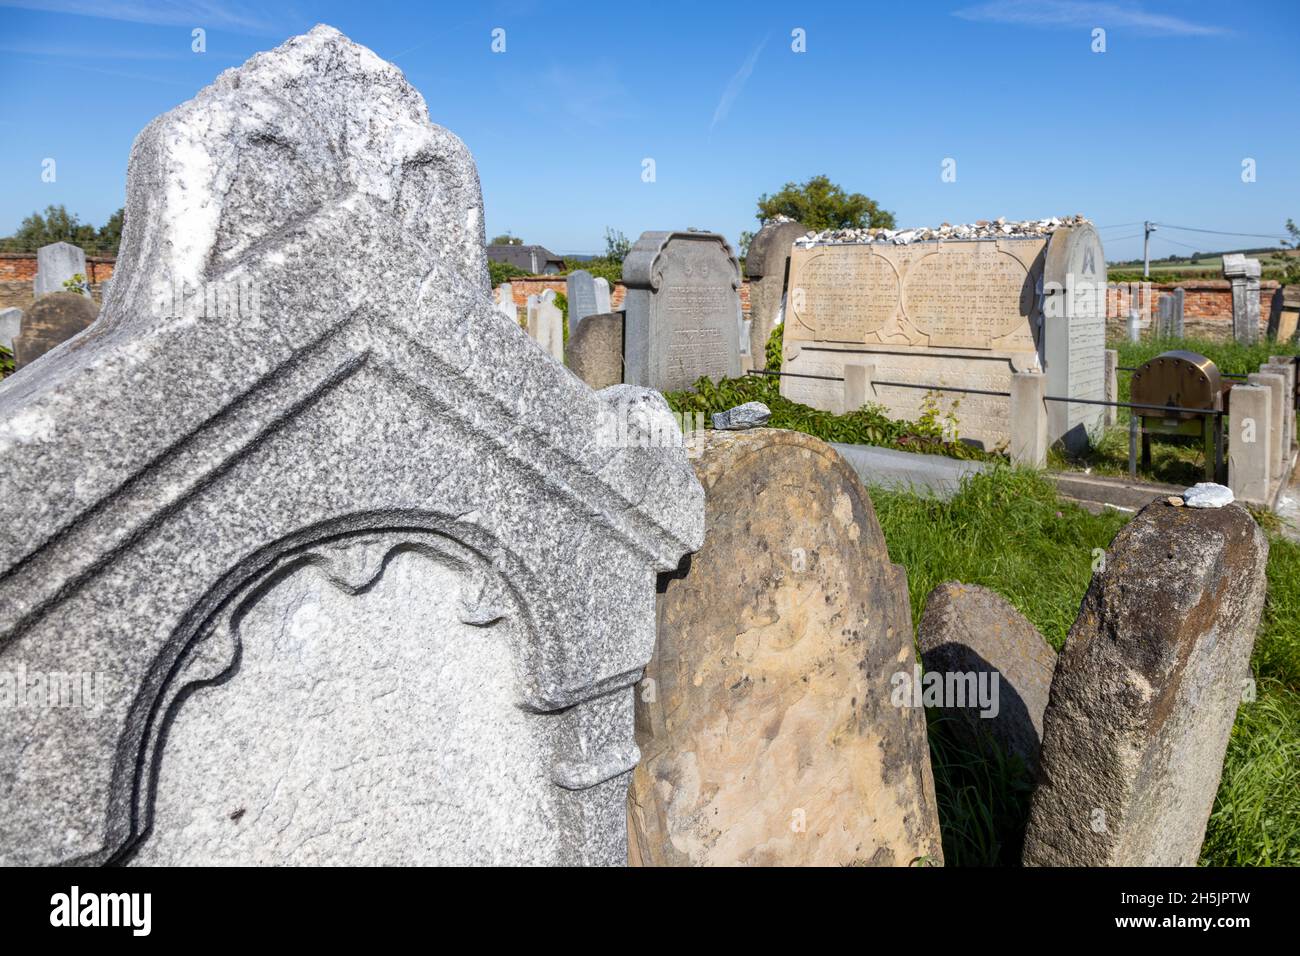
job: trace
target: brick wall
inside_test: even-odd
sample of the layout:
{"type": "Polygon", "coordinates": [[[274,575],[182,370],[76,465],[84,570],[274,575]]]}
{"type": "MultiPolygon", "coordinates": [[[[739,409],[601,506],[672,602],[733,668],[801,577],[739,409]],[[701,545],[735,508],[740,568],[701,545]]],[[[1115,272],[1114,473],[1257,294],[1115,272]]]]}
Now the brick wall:
{"type": "MultiPolygon", "coordinates": [[[[0,252],[0,308],[16,307],[25,310],[34,303],[33,284],[37,270],[37,257],[35,253],[10,253],[0,252]]],[[[90,284],[92,296],[97,302],[102,300],[102,283],[112,275],[116,257],[86,256],[87,278],[90,284]]]]}
{"type": "MultiPolygon", "coordinates": [[[[1131,307],[1137,307],[1146,335],[1154,324],[1159,296],[1181,287],[1184,291],[1184,327],[1186,336],[1221,341],[1231,338],[1232,303],[1231,282],[1221,280],[1198,280],[1179,283],[1122,283],[1108,289],[1107,308],[1107,329],[1109,337],[1127,336],[1127,318],[1131,307]]],[[[1266,330],[1274,298],[1280,287],[1277,281],[1267,280],[1260,283],[1261,340],[1266,330]]]]}
{"type": "MultiPolygon", "coordinates": [[[[546,276],[530,276],[528,277],[516,277],[508,280],[512,287],[512,296],[517,306],[521,308],[527,306],[527,300],[530,295],[539,295],[548,289],[561,293],[566,293],[566,283],[564,277],[546,276]]],[[[621,282],[611,286],[611,310],[618,310],[622,308],[626,293],[626,289],[621,282]]],[[[744,279],[740,291],[742,313],[748,318],[750,308],[748,280],[744,279]]]]}

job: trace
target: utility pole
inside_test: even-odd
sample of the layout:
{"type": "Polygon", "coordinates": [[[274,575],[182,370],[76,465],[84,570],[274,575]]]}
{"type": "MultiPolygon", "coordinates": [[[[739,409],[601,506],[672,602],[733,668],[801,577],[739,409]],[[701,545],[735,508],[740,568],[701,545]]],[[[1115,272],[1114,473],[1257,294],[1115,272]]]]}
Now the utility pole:
{"type": "Polygon", "coordinates": [[[1149,252],[1149,240],[1151,233],[1157,229],[1156,225],[1149,221],[1144,221],[1144,269],[1143,271],[1144,279],[1149,278],[1149,267],[1150,263],[1149,252]]]}

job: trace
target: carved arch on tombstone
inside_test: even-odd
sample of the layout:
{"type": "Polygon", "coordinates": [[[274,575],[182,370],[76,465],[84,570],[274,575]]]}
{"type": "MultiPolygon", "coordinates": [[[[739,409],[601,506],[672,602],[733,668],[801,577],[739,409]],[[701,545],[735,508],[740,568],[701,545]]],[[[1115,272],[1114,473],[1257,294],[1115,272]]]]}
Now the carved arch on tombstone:
{"type": "Polygon", "coordinates": [[[534,583],[525,565],[492,534],[469,522],[429,511],[359,513],[321,523],[267,545],[224,574],[181,622],[152,665],[132,705],[127,734],[119,745],[114,771],[106,838],[106,864],[126,863],[148,839],[152,830],[154,804],[169,730],[189,697],[200,689],[221,687],[238,676],[243,649],[241,621],[260,599],[297,572],[313,566],[340,592],[356,597],[376,586],[397,555],[412,552],[454,566],[466,582],[457,613],[462,623],[488,629],[509,618],[515,623],[512,647],[519,707],[528,710],[547,710],[537,689],[526,686],[522,675],[538,673],[542,645],[529,598],[534,583]]]}

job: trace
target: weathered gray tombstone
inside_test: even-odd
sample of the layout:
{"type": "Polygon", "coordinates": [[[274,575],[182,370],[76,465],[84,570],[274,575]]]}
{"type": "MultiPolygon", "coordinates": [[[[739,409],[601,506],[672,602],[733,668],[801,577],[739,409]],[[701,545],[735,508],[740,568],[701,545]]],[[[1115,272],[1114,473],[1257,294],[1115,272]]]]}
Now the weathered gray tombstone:
{"type": "Polygon", "coordinates": [[[785,293],[793,241],[809,231],[799,222],[788,220],[766,223],[751,240],[745,259],[745,273],[749,281],[750,322],[749,333],[749,352],[754,368],[763,368],[767,342],[776,324],[785,293]]]}
{"type": "Polygon", "coordinates": [[[590,315],[609,313],[610,309],[609,286],[605,279],[597,279],[585,270],[574,270],[566,277],[566,291],[569,331],[571,337],[579,327],[583,319],[590,315]]]}
{"type": "Polygon", "coordinates": [[[494,306],[499,313],[513,324],[518,325],[518,309],[514,301],[512,283],[503,283],[494,290],[494,306]]]}
{"type": "Polygon", "coordinates": [[[1300,285],[1279,286],[1271,298],[1267,334],[1270,339],[1282,342],[1290,342],[1295,339],[1300,317],[1300,285]]]}
{"type": "Polygon", "coordinates": [[[1174,337],[1181,338],[1185,337],[1185,289],[1178,287],[1172,291],[1173,300],[1172,311],[1172,333],[1174,337]]]}
{"type": "Polygon", "coordinates": [[[527,333],[553,358],[563,364],[564,358],[564,347],[563,332],[564,314],[556,303],[556,293],[549,289],[538,295],[529,296],[527,302],[527,333]]]}
{"type": "Polygon", "coordinates": [[[1230,731],[1250,673],[1249,660],[1264,600],[1268,542],[1246,509],[1234,503],[1218,508],[1173,507],[1162,498],[1145,508],[1116,535],[1090,585],[1057,664],[1045,717],[1039,776],[1024,844],[1025,865],[1114,866],[1195,866],[1219,781],[1230,731]]]}
{"type": "Polygon", "coordinates": [[[14,340],[15,365],[19,369],[24,368],[56,347],[77,335],[94,323],[100,311],[92,299],[79,293],[60,291],[41,296],[23,315],[21,331],[14,340]]]}
{"type": "Polygon", "coordinates": [[[909,865],[942,860],[942,851],[923,708],[894,700],[899,677],[910,684],[915,659],[905,570],[891,563],[870,499],[856,474],[830,445],[797,432],[762,428],[736,432],[708,431],[694,469],[706,491],[706,544],[678,573],[664,577],[658,604],[658,641],[636,698],[637,741],[642,753],[629,794],[630,862],[648,865],[909,865]]]}
{"type": "Polygon", "coordinates": [[[22,310],[17,308],[0,309],[0,345],[13,354],[15,347],[15,341],[20,334],[23,314],[22,310]]]}
{"type": "Polygon", "coordinates": [[[926,673],[942,674],[946,687],[953,687],[957,695],[945,695],[945,713],[955,718],[953,727],[969,742],[979,746],[985,733],[1009,755],[1016,755],[1031,774],[1037,771],[1043,721],[1057,655],[1031,622],[999,594],[977,585],[949,582],[936,586],[928,596],[918,629],[917,639],[926,673]],[[992,705],[983,703],[991,695],[992,705]]]}
{"type": "MultiPolygon", "coordinates": [[[[1043,327],[1040,341],[1048,395],[1101,400],[1105,396],[1106,268],[1100,237],[1090,222],[1055,231],[1047,245],[1042,275],[1044,286],[1043,327]]],[[[1104,407],[1090,403],[1047,401],[1049,442],[1061,441],[1069,450],[1078,451],[1088,446],[1090,436],[1098,433],[1104,425],[1104,407]]]]}
{"type": "Polygon", "coordinates": [[[624,261],[623,278],[626,289],[625,372],[627,382],[664,391],[690,388],[703,375],[715,380],[741,375],[739,265],[724,237],[710,232],[651,231],[643,233],[624,261]]]}
{"type": "Polygon", "coordinates": [[[581,380],[594,389],[600,389],[623,383],[623,343],[624,313],[620,311],[587,316],[576,330],[571,331],[565,351],[565,363],[581,380]]]}
{"type": "Polygon", "coordinates": [[[0,382],[0,674],[22,676],[20,703],[0,721],[0,863],[624,863],[626,856],[626,788],[635,759],[632,688],[653,648],[655,577],[702,543],[703,495],[681,448],[601,442],[613,398],[640,408],[633,423],[677,428],[660,395],[634,388],[595,393],[549,360],[492,310],[484,246],[482,201],[472,157],[457,137],[429,122],[424,101],[395,67],[323,25],[233,69],[137,137],[128,169],[127,223],[111,307],[92,333],[46,357],[44,375],[0,382]],[[222,320],[205,314],[205,296],[186,300],[183,315],[160,314],[155,289],[248,282],[260,289],[258,310],[222,320]],[[54,681],[81,695],[80,706],[53,706],[54,681]]]}
{"type": "MultiPolygon", "coordinates": [[[[40,248],[37,253],[37,273],[33,281],[34,297],[39,298],[47,294],[67,291],[64,286],[64,282],[79,274],[85,277],[86,271],[85,253],[81,248],[66,242],[56,242],[40,248]]],[[[89,290],[84,288],[79,294],[89,297],[89,290]]]]}
{"type": "Polygon", "coordinates": [[[1248,258],[1243,254],[1230,254],[1222,256],[1223,276],[1230,280],[1232,293],[1232,322],[1234,339],[1240,344],[1254,345],[1259,339],[1261,310],[1260,301],[1260,286],[1261,266],[1259,260],[1248,258]]]}

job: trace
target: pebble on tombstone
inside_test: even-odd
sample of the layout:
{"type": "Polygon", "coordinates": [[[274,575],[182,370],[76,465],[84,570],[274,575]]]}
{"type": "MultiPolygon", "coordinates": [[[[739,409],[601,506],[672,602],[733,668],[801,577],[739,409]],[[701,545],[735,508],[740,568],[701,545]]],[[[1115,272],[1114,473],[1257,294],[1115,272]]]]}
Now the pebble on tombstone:
{"type": "Polygon", "coordinates": [[[586,316],[570,336],[565,349],[565,363],[581,380],[596,390],[623,383],[623,341],[624,313],[620,311],[586,316]]]}
{"type": "Polygon", "coordinates": [[[952,727],[968,741],[978,747],[987,733],[1007,754],[1017,756],[1031,775],[1036,770],[1042,736],[1042,724],[1057,655],[1034,625],[1003,597],[984,587],[954,582],[937,585],[928,595],[916,636],[925,671],[967,681],[960,687],[966,698],[962,707],[949,698],[945,712],[955,718],[952,727]],[[986,681],[994,707],[981,708],[979,681],[986,681]],[[971,685],[968,675],[973,675],[976,684],[971,685]]]}
{"type": "Polygon", "coordinates": [[[895,675],[911,676],[915,660],[905,570],[891,562],[870,500],[858,477],[829,445],[801,433],[770,428],[739,432],[706,432],[702,454],[692,462],[706,493],[706,544],[675,573],[661,576],[656,648],[636,696],[637,743],[642,753],[629,795],[630,861],[642,865],[922,865],[939,863],[942,852],[923,708],[894,705],[895,675]]]}
{"type": "Polygon", "coordinates": [[[425,101],[393,65],[323,24],[222,74],[194,98],[152,121],[134,141],[127,176],[127,229],[116,266],[120,278],[98,327],[0,386],[0,674],[79,675],[83,706],[14,706],[0,719],[0,864],[396,864],[623,865],[627,857],[626,792],[634,762],[633,685],[653,649],[656,576],[703,543],[703,495],[681,443],[607,442],[602,424],[629,406],[677,439],[664,398],[643,388],[594,393],[495,314],[486,283],[483,203],[473,156],[453,133],[430,122],[425,101]],[[157,290],[227,283],[233,274],[260,291],[235,320],[207,313],[207,296],[157,304],[157,290]]]}
{"type": "Polygon", "coordinates": [[[23,315],[20,333],[14,341],[15,366],[20,370],[57,346],[89,327],[99,314],[99,307],[88,297],[76,292],[60,291],[41,296],[23,315]]]}
{"type": "Polygon", "coordinates": [[[1229,736],[1251,675],[1249,661],[1264,601],[1268,542],[1248,511],[1236,503],[1213,507],[1171,507],[1161,498],[1140,511],[1116,536],[1094,576],[1059,658],[1045,715],[1040,767],[1022,854],[1025,866],[1195,866],[1218,786],[1229,736]]]}

